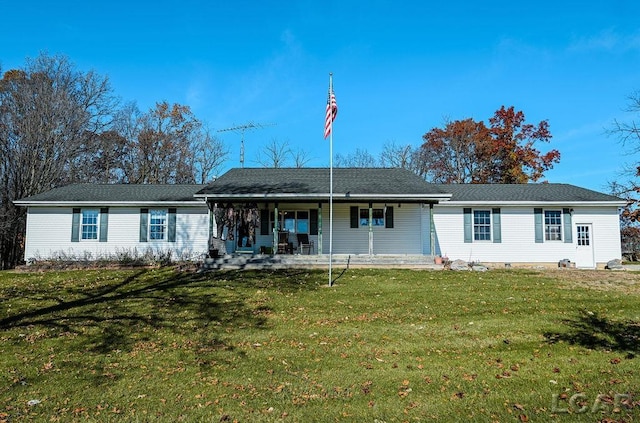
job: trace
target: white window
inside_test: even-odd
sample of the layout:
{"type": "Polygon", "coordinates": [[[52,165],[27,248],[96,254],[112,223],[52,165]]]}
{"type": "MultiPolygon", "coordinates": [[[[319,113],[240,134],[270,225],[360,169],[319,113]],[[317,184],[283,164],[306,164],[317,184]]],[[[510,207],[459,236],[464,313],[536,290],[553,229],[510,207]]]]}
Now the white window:
{"type": "MultiPolygon", "coordinates": [[[[278,229],[287,231],[291,233],[309,233],[309,211],[284,211],[279,213],[278,229]]],[[[274,215],[273,212],[270,214],[271,224],[273,224],[274,215]]]]}
{"type": "Polygon", "coordinates": [[[149,240],[165,240],[167,232],[167,210],[161,209],[150,209],[149,212],[149,240]]]}
{"type": "Polygon", "coordinates": [[[81,240],[98,240],[98,234],[99,210],[95,209],[83,209],[81,219],[81,240]]]}
{"type": "Polygon", "coordinates": [[[577,244],[580,246],[589,246],[590,244],[590,236],[589,229],[590,227],[586,225],[581,225],[577,226],[577,244]]]}
{"type": "MultiPolygon", "coordinates": [[[[384,209],[372,209],[373,214],[372,219],[372,226],[385,226],[384,213],[384,209]]],[[[360,227],[367,227],[369,224],[369,208],[365,209],[360,209],[360,227]]]]}
{"type": "Polygon", "coordinates": [[[309,212],[307,211],[298,211],[297,214],[296,228],[296,232],[302,234],[309,233],[309,212]]]}
{"type": "Polygon", "coordinates": [[[550,241],[562,241],[562,214],[560,210],[546,210],[544,213],[544,220],[545,240],[550,241]]]}
{"type": "Polygon", "coordinates": [[[488,210],[474,210],[473,215],[473,225],[474,241],[491,241],[491,212],[488,210]]]}

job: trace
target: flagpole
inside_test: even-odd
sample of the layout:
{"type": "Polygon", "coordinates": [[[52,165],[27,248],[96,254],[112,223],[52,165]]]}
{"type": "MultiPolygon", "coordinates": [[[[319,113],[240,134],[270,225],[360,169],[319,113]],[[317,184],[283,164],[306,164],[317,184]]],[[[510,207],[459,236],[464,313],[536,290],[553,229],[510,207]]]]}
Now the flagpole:
{"type": "MultiPolygon", "coordinates": [[[[329,203],[330,207],[330,214],[329,221],[330,219],[329,248],[329,279],[328,284],[330,288],[333,284],[332,277],[332,258],[333,236],[333,131],[332,129],[333,121],[331,122],[330,143],[330,199],[329,203]]],[[[331,95],[333,93],[332,78],[332,73],[329,73],[329,91],[331,95]]]]}

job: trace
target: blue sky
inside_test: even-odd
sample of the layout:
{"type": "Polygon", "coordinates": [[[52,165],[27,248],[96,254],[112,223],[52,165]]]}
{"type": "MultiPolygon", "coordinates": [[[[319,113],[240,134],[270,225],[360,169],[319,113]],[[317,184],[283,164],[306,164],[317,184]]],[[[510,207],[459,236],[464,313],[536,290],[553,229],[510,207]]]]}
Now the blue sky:
{"type": "MultiPolygon", "coordinates": [[[[364,1],[164,1],[89,1],[23,2],[0,0],[0,65],[3,71],[23,66],[27,57],[35,57],[41,52],[66,55],[82,71],[93,70],[109,78],[115,93],[125,101],[134,101],[145,111],[161,100],[190,106],[195,115],[217,131],[251,122],[276,125],[245,132],[246,166],[255,166],[256,153],[272,140],[288,143],[292,148],[306,151],[311,159],[309,166],[329,166],[329,143],[322,138],[329,72],[333,73],[339,113],[334,125],[333,153],[347,155],[360,148],[377,157],[385,143],[420,145],[422,135],[434,127],[441,127],[445,118],[486,120],[503,105],[522,110],[530,124],[548,119],[553,137],[550,144],[539,146],[544,151],[556,147],[562,154],[561,162],[546,174],[548,181],[570,183],[602,191],[634,157],[605,132],[614,119],[628,120],[634,116],[624,112],[629,96],[640,88],[640,4],[637,0],[516,2],[512,1],[473,2],[453,0],[444,2],[364,1]]],[[[218,135],[232,150],[226,167],[239,167],[240,133],[220,131],[218,135]]]]}

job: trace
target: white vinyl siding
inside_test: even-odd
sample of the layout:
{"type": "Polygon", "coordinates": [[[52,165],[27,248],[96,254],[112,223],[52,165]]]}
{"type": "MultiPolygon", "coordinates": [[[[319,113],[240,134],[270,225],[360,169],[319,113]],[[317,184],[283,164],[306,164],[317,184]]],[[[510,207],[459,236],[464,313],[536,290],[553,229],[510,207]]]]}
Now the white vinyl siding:
{"type": "MultiPolygon", "coordinates": [[[[382,226],[372,226],[373,254],[380,254],[423,255],[422,223],[422,207],[418,204],[403,204],[399,207],[394,202],[392,212],[387,207],[387,215],[382,226]],[[393,212],[393,228],[384,227],[390,222],[389,215],[393,212]]],[[[368,209],[368,204],[358,203],[339,203],[333,205],[333,254],[369,254],[369,225],[351,228],[351,207],[358,207],[358,224],[361,209],[368,209]]],[[[320,235],[309,235],[309,239],[314,242],[316,253],[321,248],[322,254],[329,254],[330,224],[329,204],[323,203],[320,215],[322,223],[322,246],[319,245],[320,235]]],[[[313,209],[313,204],[305,203],[289,203],[285,205],[287,211],[295,211],[300,220],[300,211],[308,212],[313,209]]],[[[256,235],[256,248],[273,246],[273,233],[256,235]]],[[[384,216],[384,203],[374,203],[372,208],[381,210],[384,216]]],[[[297,241],[293,232],[289,237],[289,241],[297,248],[297,241]]],[[[283,206],[278,208],[279,212],[283,211],[283,206]]],[[[268,213],[273,214],[273,206],[268,213]]],[[[428,205],[424,212],[428,214],[428,205]]],[[[227,248],[233,248],[233,244],[227,248]]]]}
{"type": "MultiPolygon", "coordinates": [[[[575,261],[577,242],[576,225],[590,225],[594,260],[601,266],[609,260],[621,257],[619,220],[616,206],[591,206],[576,204],[568,204],[556,207],[541,207],[537,205],[499,206],[499,230],[495,229],[498,205],[468,204],[434,204],[433,211],[435,252],[456,259],[489,263],[556,263],[564,258],[575,261]],[[492,242],[464,242],[464,208],[491,211],[492,242]],[[562,242],[535,242],[536,234],[534,211],[537,208],[562,211],[562,242]],[[572,227],[565,225],[568,221],[563,209],[571,210],[572,227]],[[567,233],[571,229],[572,242],[567,242],[567,233]]],[[[172,257],[177,258],[206,253],[208,248],[209,220],[207,206],[178,206],[176,212],[176,241],[139,242],[140,213],[142,206],[133,207],[108,206],[108,239],[104,242],[71,242],[73,207],[52,207],[30,206],[28,210],[25,255],[26,260],[54,257],[89,257],[98,258],[126,251],[137,251],[140,255],[148,251],[172,251],[172,257]]],[[[394,227],[372,226],[371,237],[374,254],[405,255],[430,254],[429,205],[393,204],[394,227]]],[[[334,207],[333,232],[333,254],[369,254],[369,227],[350,228],[351,207],[368,208],[366,203],[336,203],[334,207]]],[[[329,204],[323,203],[320,216],[322,223],[322,254],[329,254],[329,204]]],[[[285,208],[290,211],[317,211],[317,204],[301,203],[288,203],[285,208]]],[[[273,233],[257,236],[257,246],[272,246],[273,233]]],[[[319,251],[319,235],[312,234],[309,238],[319,251]]],[[[373,203],[373,209],[384,209],[384,203],[373,203]]],[[[101,210],[108,205],[96,205],[85,208],[101,210]]],[[[153,205],[148,210],[164,208],[153,205]]],[[[102,224],[98,218],[98,234],[102,224]]],[[[177,205],[167,205],[166,210],[177,205]]]]}
{"type": "MultiPolygon", "coordinates": [[[[453,260],[458,259],[491,263],[556,263],[564,258],[574,261],[576,250],[575,242],[550,242],[536,243],[533,206],[501,206],[501,243],[464,243],[463,206],[443,205],[434,205],[434,219],[439,250],[453,260]]],[[[621,256],[619,236],[619,217],[615,206],[607,206],[581,207],[573,204],[573,232],[580,221],[593,224],[592,240],[596,262],[603,263],[621,256]]]]}
{"type": "Polygon", "coordinates": [[[200,206],[178,207],[176,215],[176,242],[158,241],[147,243],[139,242],[140,207],[109,207],[108,242],[71,242],[72,207],[38,207],[30,206],[28,210],[25,253],[25,260],[64,256],[69,257],[86,257],[99,258],[124,252],[136,252],[141,255],[148,251],[157,252],[171,251],[174,259],[207,253],[208,249],[208,209],[204,205],[200,206]]]}
{"type": "MultiPolygon", "coordinates": [[[[372,226],[373,254],[390,254],[415,255],[423,253],[421,216],[422,208],[420,204],[403,204],[399,207],[394,203],[393,212],[393,228],[388,228],[384,226],[372,226]]],[[[334,205],[333,242],[333,254],[369,254],[369,227],[350,228],[350,207],[356,206],[360,209],[368,209],[368,205],[360,203],[358,204],[340,203],[334,205]]],[[[323,252],[328,253],[329,249],[329,205],[324,203],[322,212],[323,220],[323,252]]],[[[374,203],[372,208],[384,210],[384,204],[374,203]]]]}

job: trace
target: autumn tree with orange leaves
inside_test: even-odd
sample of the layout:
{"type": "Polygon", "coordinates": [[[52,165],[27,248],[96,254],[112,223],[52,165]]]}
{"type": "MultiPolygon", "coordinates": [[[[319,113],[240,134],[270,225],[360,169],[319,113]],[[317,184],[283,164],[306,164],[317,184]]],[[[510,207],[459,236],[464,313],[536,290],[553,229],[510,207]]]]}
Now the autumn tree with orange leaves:
{"type": "Polygon", "coordinates": [[[544,153],[537,148],[537,144],[549,142],[552,137],[547,120],[542,121],[536,125],[527,123],[523,111],[515,111],[514,106],[507,108],[503,106],[489,120],[489,125],[469,119],[445,122],[444,128],[434,128],[423,136],[424,143],[415,153],[415,171],[427,181],[443,183],[519,183],[536,182],[544,177],[544,172],[552,168],[560,159],[560,152],[554,149],[544,153]]]}

